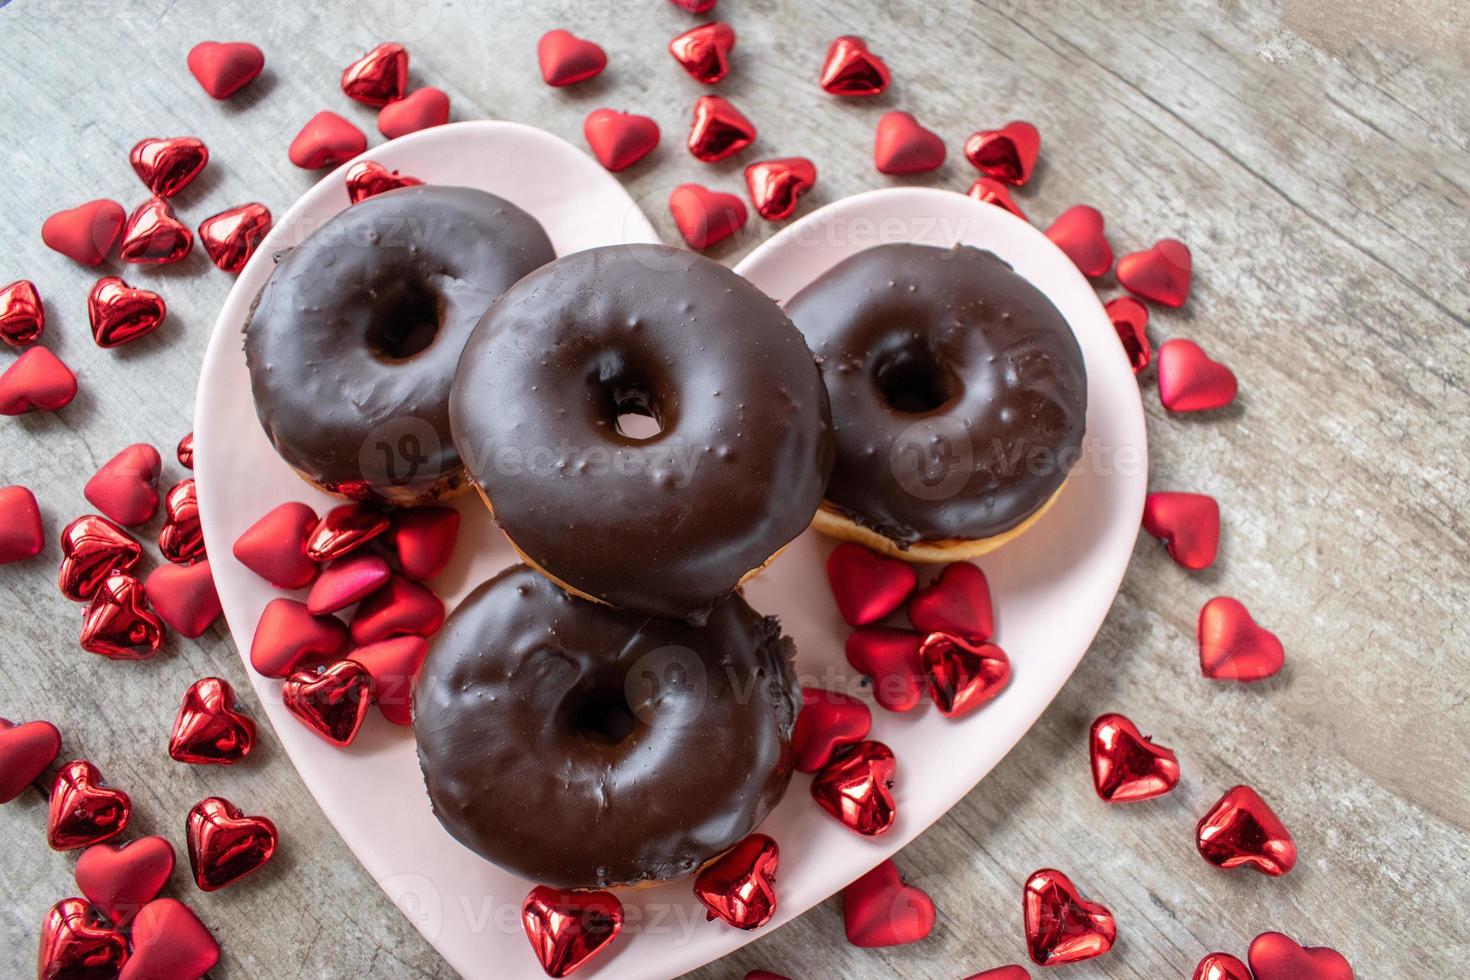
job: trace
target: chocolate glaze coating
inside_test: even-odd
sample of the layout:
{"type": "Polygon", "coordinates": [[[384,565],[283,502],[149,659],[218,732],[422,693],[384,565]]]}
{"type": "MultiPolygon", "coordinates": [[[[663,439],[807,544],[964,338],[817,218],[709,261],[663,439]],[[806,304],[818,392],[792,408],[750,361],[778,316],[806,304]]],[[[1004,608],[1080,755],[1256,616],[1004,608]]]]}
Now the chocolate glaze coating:
{"type": "Polygon", "coordinates": [[[838,455],[826,501],[858,523],[904,546],[920,541],[986,538],[1014,528],[1049,500],[1080,456],[1088,396],[1082,352],[1067,322],[1045,296],[992,253],[967,246],[948,248],[892,243],[856,253],[819,277],[790,300],[786,309],[823,362],[823,375],[830,395],[838,455]]]}
{"type": "Polygon", "coordinates": [[[245,350],[258,417],[276,450],[294,468],[324,488],[356,498],[419,502],[461,482],[463,470],[447,424],[449,389],[463,344],[489,304],[516,280],[555,257],[549,238],[536,220],[508,201],[465,187],[421,186],[388,191],[346,209],[281,258],[257,299],[245,331],[245,350]]]}
{"type": "Polygon", "coordinates": [[[737,595],[715,606],[704,627],[612,608],[569,595],[526,566],[517,564],[481,585],[457,608],[437,635],[414,687],[414,726],[422,768],[435,814],[452,835],[478,854],[527,880],[559,887],[599,887],[684,876],[746,836],[782,798],[792,774],[790,737],[801,695],[790,663],[794,648],[774,619],[759,616],[737,595]]]}
{"type": "Polygon", "coordinates": [[[466,344],[449,402],[453,435],[472,479],[483,489],[499,523],[528,561],[577,591],[620,607],[697,621],[741,580],[807,527],[819,504],[833,460],[827,397],[812,353],[778,305],[729,269],[692,253],[651,244],[597,248],[562,258],[520,281],[492,307],[466,344]],[[621,434],[618,417],[629,413],[653,416],[661,431],[642,440],[621,434]]]}

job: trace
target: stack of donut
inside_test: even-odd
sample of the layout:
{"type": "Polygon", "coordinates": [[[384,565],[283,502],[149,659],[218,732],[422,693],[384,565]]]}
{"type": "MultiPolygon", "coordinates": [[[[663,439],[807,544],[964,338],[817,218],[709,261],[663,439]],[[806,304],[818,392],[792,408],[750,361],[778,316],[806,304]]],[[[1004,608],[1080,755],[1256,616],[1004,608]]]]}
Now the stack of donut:
{"type": "Polygon", "coordinates": [[[536,219],[506,200],[467,187],[417,186],[387,191],[353,206],[279,258],[244,331],[257,414],[276,451],[304,478],[333,494],[390,505],[416,505],[474,488],[523,561],[475,588],[442,627],[414,687],[413,724],[433,811],[451,834],[481,856],[524,878],[559,888],[604,888],[689,876],[747,836],[782,798],[792,775],[791,733],[801,701],[790,639],[744,601],[739,589],[808,526],[918,562],[984,553],[1030,526],[1058,494],[1080,448],[1087,396],[1081,354],[1068,326],[1047,300],[995,256],[969,247],[877,246],[839,263],[782,307],[733,272],[694,253],[653,245],[610,246],[558,257],[536,219]],[[395,451],[413,466],[383,465],[376,455],[385,433],[414,437],[395,451]]]}

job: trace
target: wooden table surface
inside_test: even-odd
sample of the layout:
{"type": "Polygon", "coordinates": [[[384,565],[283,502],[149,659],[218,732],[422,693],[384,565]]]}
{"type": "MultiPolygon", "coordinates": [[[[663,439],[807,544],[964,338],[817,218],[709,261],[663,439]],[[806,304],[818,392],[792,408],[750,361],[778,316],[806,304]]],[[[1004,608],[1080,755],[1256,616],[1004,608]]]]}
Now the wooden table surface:
{"type": "MultiPolygon", "coordinates": [[[[98,196],[140,202],[126,152],[141,136],[195,134],[209,142],[214,162],[177,204],[188,223],[250,199],[282,212],[316,177],[289,165],[284,147],[313,111],[331,107],[372,132],[372,113],[340,96],[336,77],[346,63],[381,39],[409,42],[416,81],[450,93],[456,119],[501,118],[536,123],[579,144],[582,116],[603,104],[654,115],[665,145],[624,179],[669,238],[666,192],[691,178],[738,192],[747,159],[801,153],[817,160],[822,179],[802,210],[889,182],[870,166],[871,128],[885,109],[906,108],[947,138],[952,162],[920,182],[964,190],[973,175],[957,149],[968,132],[1020,116],[1043,132],[1043,166],[1019,199],[1039,224],[1078,201],[1100,205],[1119,253],[1171,235],[1190,243],[1196,262],[1193,296],[1184,311],[1155,313],[1153,337],[1190,336],[1237,371],[1243,392],[1233,408],[1201,418],[1168,418],[1145,377],[1154,487],[1206,491],[1221,500],[1225,524],[1221,559],[1204,574],[1185,573],[1145,536],[1094,648],[1039,724],[987,779],[897,859],[941,909],[935,934],[916,946],[864,952],[845,943],[837,898],[693,976],[713,980],[762,966],[797,977],[952,978],[1024,958],[1018,893],[1032,869],[1056,865],[1116,913],[1121,937],[1110,956],[1063,971],[1070,978],[1185,978],[1207,950],[1238,952],[1267,928],[1344,951],[1363,978],[1447,977],[1465,971],[1470,870],[1470,637],[1461,618],[1469,605],[1470,115],[1466,99],[1467,7],[1452,0],[1363,1],[1007,0],[723,0],[719,11],[740,33],[733,74],[721,88],[760,125],[759,150],[709,168],[680,148],[697,87],[662,50],[693,19],[662,0],[361,0],[327,3],[176,0],[14,0],[0,10],[0,282],[33,278],[49,304],[46,344],[76,369],[83,390],[71,407],[0,423],[0,484],[25,484],[39,495],[50,542],[42,557],[0,569],[0,715],[54,720],[64,731],[63,758],[88,757],[133,795],[136,832],[162,832],[181,848],[183,813],[211,792],[257,801],[284,829],[281,857],[250,886],[202,895],[178,872],[171,890],[194,906],[224,942],[218,977],[448,976],[452,972],[376,888],[326,822],[268,729],[250,762],[226,773],[173,764],[163,750],[181,690],[208,673],[249,689],[223,625],[144,664],[109,663],[77,648],[78,610],[56,592],[57,531],[87,506],[84,479],[124,444],[147,440],[166,452],[188,428],[206,334],[231,283],[198,253],[182,265],[125,275],[166,294],[171,319],[155,336],[110,353],[89,340],[84,299],[95,274],[43,248],[37,231],[47,213],[98,196]],[[1301,848],[1298,868],[1282,880],[1212,869],[1194,853],[1193,824],[1225,788],[1251,782],[1287,822],[1301,848]],[[1121,710],[1180,754],[1185,778],[1170,797],[1111,809],[1091,793],[1085,737],[1092,718],[1121,710]],[[1193,634],[1200,604],[1219,592],[1237,596],[1284,641],[1289,663],[1280,678],[1250,688],[1202,679],[1193,634]],[[813,83],[829,39],[861,33],[894,69],[893,89],[874,103],[838,103],[813,83]],[[229,104],[209,101],[183,68],[187,48],[202,39],[251,39],[267,52],[266,76],[229,104]],[[559,25],[602,42],[612,61],[601,79],[564,92],[544,87],[535,71],[535,39],[559,25]]],[[[26,976],[45,909],[72,893],[74,857],[44,847],[44,798],[32,791],[0,812],[0,975],[26,976]]],[[[772,230],[762,224],[715,253],[733,262],[772,230]]]]}

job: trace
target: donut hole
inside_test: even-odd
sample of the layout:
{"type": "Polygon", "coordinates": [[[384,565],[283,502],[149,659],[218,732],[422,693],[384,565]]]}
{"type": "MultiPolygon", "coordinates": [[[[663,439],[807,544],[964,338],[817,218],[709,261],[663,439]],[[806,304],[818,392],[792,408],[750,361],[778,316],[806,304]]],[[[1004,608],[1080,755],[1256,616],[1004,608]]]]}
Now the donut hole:
{"type": "Polygon", "coordinates": [[[594,691],[573,704],[570,721],[574,729],[588,738],[609,744],[620,744],[629,737],[637,726],[637,718],[621,690],[594,691]]]}
{"type": "Polygon", "coordinates": [[[907,414],[922,414],[941,408],[957,394],[958,381],[947,366],[932,350],[920,345],[908,345],[879,358],[874,369],[874,381],[885,402],[896,411],[907,414]]]}
{"type": "Polygon", "coordinates": [[[432,344],[441,326],[444,310],[440,296],[425,284],[411,280],[399,280],[379,288],[367,330],[367,343],[375,356],[384,361],[400,361],[421,353],[432,344]]]}
{"type": "Polygon", "coordinates": [[[614,411],[613,428],[624,438],[636,441],[645,441],[659,435],[663,430],[653,401],[648,392],[637,386],[616,390],[610,393],[614,411]]]}

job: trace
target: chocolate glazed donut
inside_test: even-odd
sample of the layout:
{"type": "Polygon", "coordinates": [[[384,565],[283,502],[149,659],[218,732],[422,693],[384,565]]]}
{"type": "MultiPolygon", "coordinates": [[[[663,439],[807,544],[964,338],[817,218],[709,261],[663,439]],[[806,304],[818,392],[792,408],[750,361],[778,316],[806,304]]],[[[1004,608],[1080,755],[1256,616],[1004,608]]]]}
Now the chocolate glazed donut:
{"type": "Polygon", "coordinates": [[[1082,353],[1068,324],[1043,294],[992,253],[967,246],[948,248],[892,243],[865,250],[839,263],[790,299],[786,309],[823,362],[824,379],[830,395],[838,455],[825,504],[902,552],[920,543],[991,540],[1020,526],[1052,500],[1080,455],[1088,396],[1082,353]]]}
{"type": "Polygon", "coordinates": [[[441,628],[414,686],[414,726],[422,768],[435,814],[450,833],[477,854],[528,880],[563,888],[605,887],[686,876],[746,836],[782,798],[792,774],[790,735],[801,697],[791,665],[793,646],[774,619],[759,616],[737,595],[715,606],[703,627],[616,609],[572,596],[522,564],[503,571],[470,594],[441,628]]]}
{"type": "Polygon", "coordinates": [[[578,594],[618,606],[696,621],[808,525],[822,497],[833,458],[827,396],[811,351],[778,305],[734,272],[692,253],[649,244],[597,248],[562,258],[518,282],[488,312],[465,347],[449,403],[455,443],[501,526],[528,562],[578,594]],[[657,432],[641,439],[624,431],[629,416],[641,416],[657,432]]]}
{"type": "Polygon", "coordinates": [[[256,301],[245,331],[245,350],[258,417],[277,452],[303,476],[331,492],[358,499],[417,504],[449,493],[463,484],[463,467],[453,446],[448,423],[448,393],[461,350],[472,329],[495,298],[522,276],[556,257],[549,238],[535,219],[506,200],[468,187],[420,186],[387,191],[342,211],[281,258],[256,301]]]}

